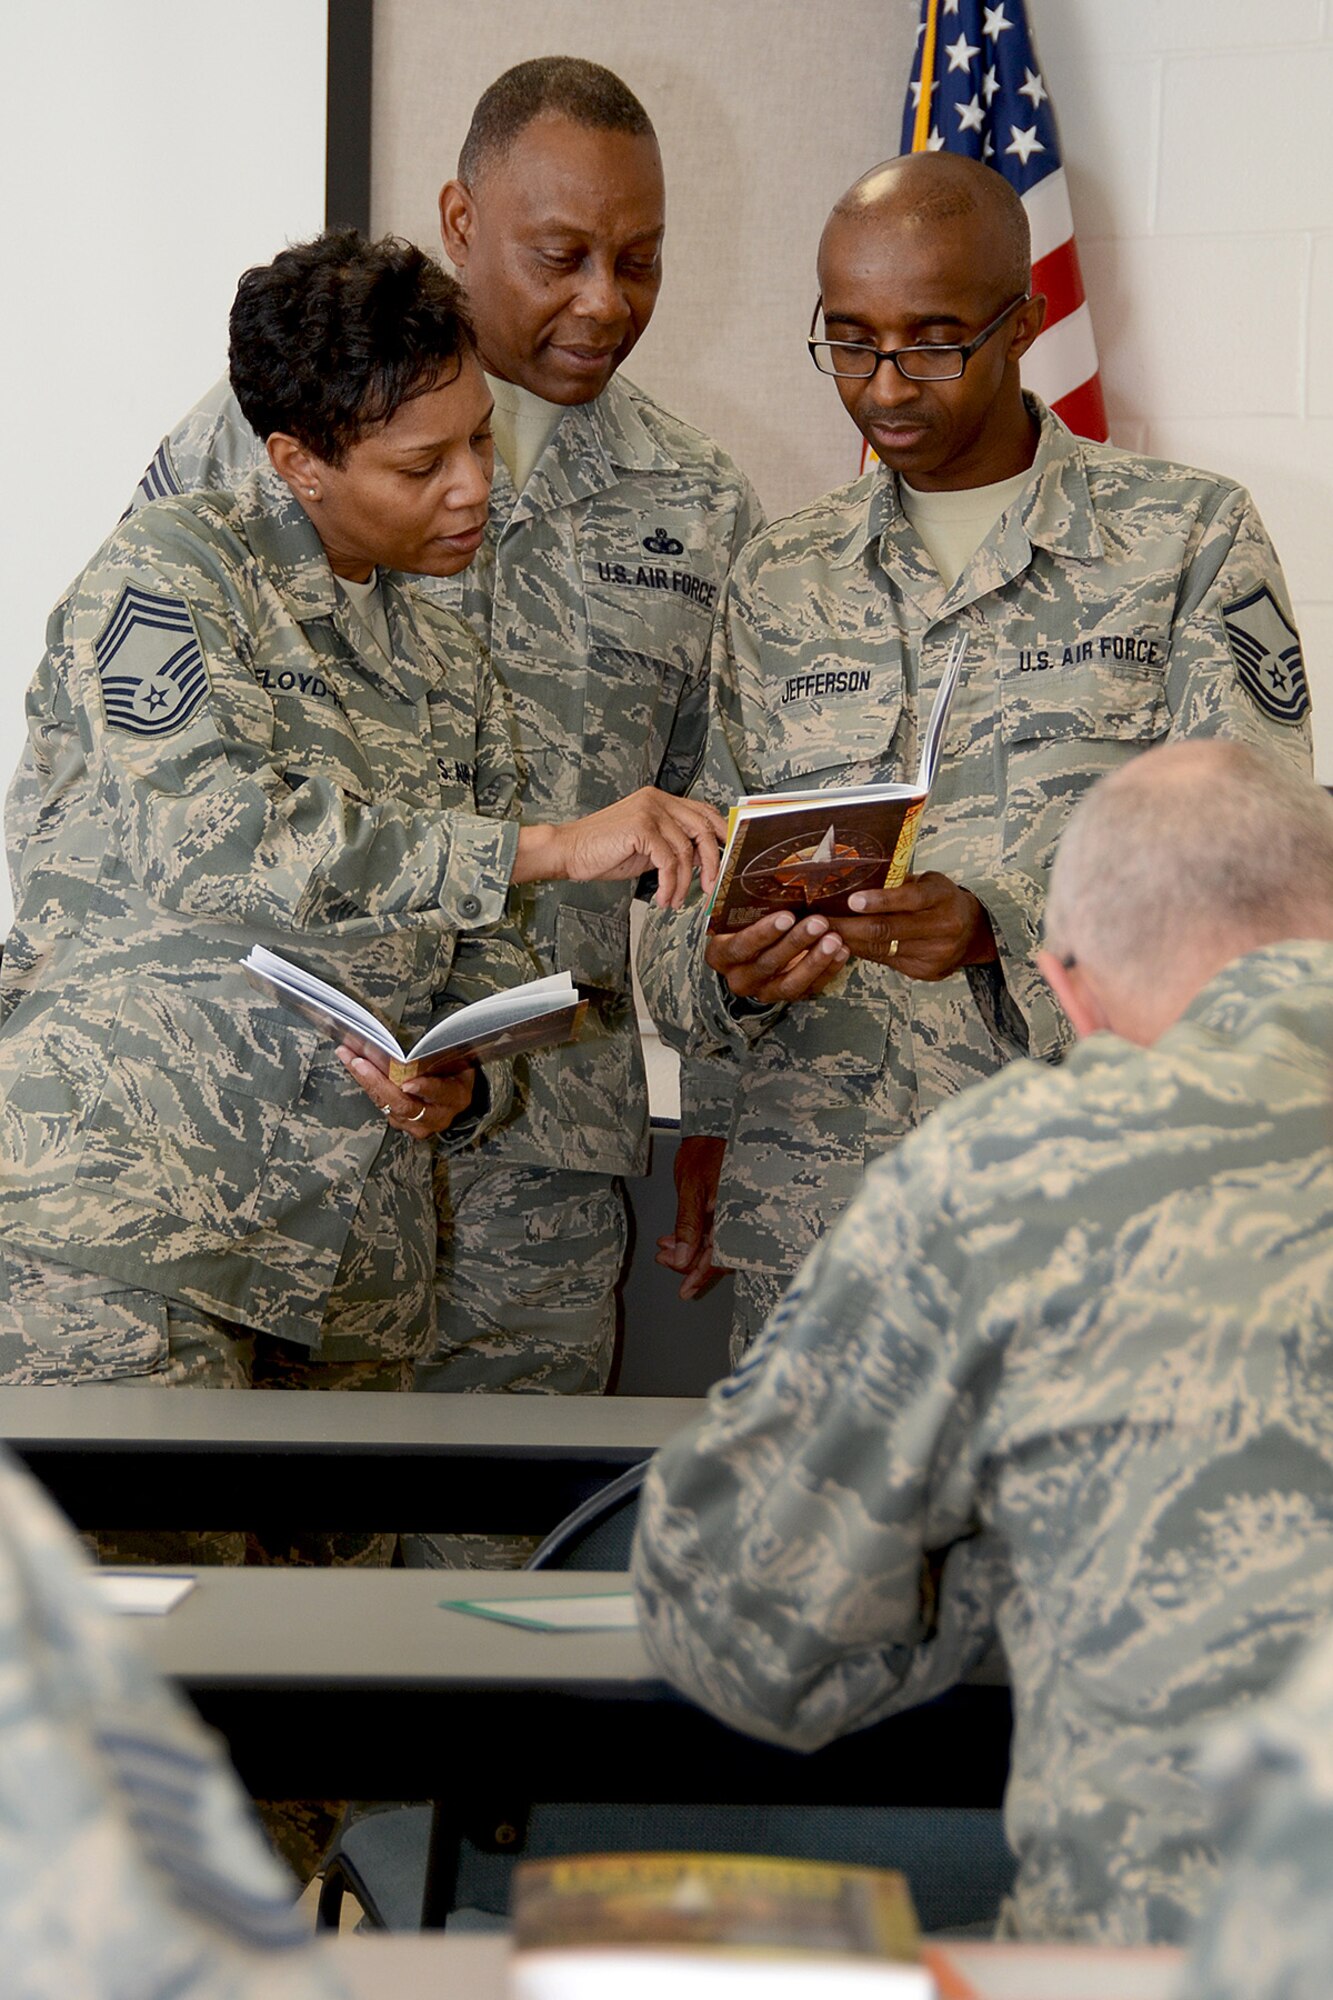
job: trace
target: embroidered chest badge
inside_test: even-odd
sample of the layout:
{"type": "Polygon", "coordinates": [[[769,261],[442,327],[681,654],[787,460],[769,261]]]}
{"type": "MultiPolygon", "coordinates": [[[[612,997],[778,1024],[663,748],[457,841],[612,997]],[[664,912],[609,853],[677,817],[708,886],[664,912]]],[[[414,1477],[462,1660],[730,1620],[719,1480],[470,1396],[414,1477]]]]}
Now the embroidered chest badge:
{"type": "Polygon", "coordinates": [[[1298,634],[1279,607],[1266,583],[1244,598],[1223,606],[1222,615],[1229,646],[1241,684],[1264,712],[1279,722],[1296,724],[1310,712],[1310,697],[1298,634]]]}
{"type": "Polygon", "coordinates": [[[107,726],[140,736],[155,737],[172,733],[189,721],[209,691],[208,674],[186,602],[177,597],[159,597],[127,584],[94,647],[107,726]]]}
{"type": "Polygon", "coordinates": [[[661,555],[678,555],[683,553],[684,545],[680,540],[670,535],[665,528],[658,526],[653,533],[643,539],[642,545],[649,553],[661,555]]]}

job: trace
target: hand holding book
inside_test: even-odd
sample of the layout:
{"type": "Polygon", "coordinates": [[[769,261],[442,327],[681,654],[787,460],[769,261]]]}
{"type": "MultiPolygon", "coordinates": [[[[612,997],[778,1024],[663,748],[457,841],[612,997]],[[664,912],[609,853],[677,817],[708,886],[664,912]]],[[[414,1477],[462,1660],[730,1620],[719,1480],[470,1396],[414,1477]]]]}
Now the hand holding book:
{"type": "Polygon", "coordinates": [[[968,643],[961,637],[949,653],[926,727],[915,785],[899,783],[743,798],[731,812],[728,842],[709,916],[706,962],[723,976],[732,994],[763,1004],[784,1003],[821,993],[853,955],[893,963],[905,976],[933,980],[996,955],[987,915],[974,895],[937,873],[913,877],[908,874],[919,827],[933,786],[952,702],[960,681],[968,643]]]}
{"type": "Polygon", "coordinates": [[[344,1043],[336,1053],[348,1073],[381,1112],[392,1128],[417,1141],[430,1140],[442,1134],[471,1107],[478,1073],[474,1065],[443,1075],[422,1074],[400,1086],[393,1083],[382,1068],[344,1043]]]}

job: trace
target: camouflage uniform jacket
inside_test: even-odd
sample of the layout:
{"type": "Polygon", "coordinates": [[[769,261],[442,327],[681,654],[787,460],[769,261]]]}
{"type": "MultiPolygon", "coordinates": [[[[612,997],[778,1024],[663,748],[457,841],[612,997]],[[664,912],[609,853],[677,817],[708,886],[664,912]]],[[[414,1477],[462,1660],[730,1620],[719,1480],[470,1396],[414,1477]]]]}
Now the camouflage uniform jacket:
{"type": "MultiPolygon", "coordinates": [[[[290,952],[413,1036],[449,1004],[531,973],[532,959],[514,933],[458,940],[456,934],[502,925],[516,842],[513,752],[505,704],[472,637],[398,576],[381,578],[394,658],[375,647],[338,589],[315,532],[298,506],[249,482],[237,492],[162,501],[123,522],[51,617],[48,652],[29,696],[30,748],[44,792],[17,859],[17,914],[0,973],[0,1210],[8,1239],[34,1253],[168,1295],[305,1346],[318,1344],[323,1307],[350,1236],[373,1231],[384,1289],[429,1332],[434,1233],[429,1148],[390,1131],[321,1036],[251,989],[238,963],[253,942],[290,952]]],[[[509,1084],[497,1067],[492,1117],[505,1110],[509,1084]]]]}
{"type": "Polygon", "coordinates": [[[969,1672],[998,1634],[1009,1664],[1016,1713],[1006,1830],[1021,1864],[1006,1926],[1024,1935],[1171,1942],[1199,1910],[1216,1873],[1208,1801],[1190,1762],[1209,1728],[1275,1679],[1333,1602],[1333,1139],[1328,1078],[1333,1032],[1333,944],[1290,944],[1257,950],[1222,970],[1153,1049],[1097,1034],[1057,1067],[1021,1062],[946,1107],[868,1172],[862,1194],[814,1254],[736,1375],[713,1390],[704,1419],[661,1452],[645,1487],[635,1565],[645,1643],[671,1680],[729,1723],[807,1749],[931,1697],[969,1672]],[[923,1575],[942,1560],[936,1615],[927,1619],[923,1575]]]}
{"type": "MultiPolygon", "coordinates": [[[[720,448],[618,376],[594,402],[567,409],[520,495],[504,463],[497,460],[486,541],[471,567],[456,579],[421,579],[421,588],[456,610],[489,646],[493,669],[511,696],[520,752],[522,817],[537,823],[585,816],[650,783],[680,794],[698,773],[707,728],[709,640],[715,611],[734,556],[763,519],[750,485],[720,448]]],[[[515,889],[511,910],[547,971],[567,969],[596,999],[579,1043],[531,1060],[526,1105],[487,1149],[507,1161],[602,1173],[642,1172],[646,1166],[647,1095],[629,976],[629,913],[634,885],[560,883],[515,889]]],[[[138,502],[182,487],[227,486],[264,457],[225,381],[214,389],[164,442],[135,494],[138,502]]],[[[683,1081],[684,1120],[712,1130],[725,1124],[734,1073],[731,1064],[693,1061],[683,1081]]]]}
{"type": "Polygon", "coordinates": [[[1042,431],[1030,485],[948,591],[899,506],[895,479],[879,470],[766,531],[738,562],[716,640],[708,762],[699,790],[723,807],[739,795],[910,778],[944,660],[960,634],[970,646],[915,864],[963,883],[989,912],[1000,963],[925,985],[872,961],[854,960],[821,998],[759,1012],[736,1006],[703,962],[703,911],[649,916],[639,963],[647,1000],[667,1039],[698,1057],[728,1047],[743,1054],[716,1224],[722,1261],[741,1268],[789,1272],[853,1197],[866,1164],[938,1105],[1018,1052],[1053,1058],[1069,1033],[1033,962],[1050,860],[1069,810],[1096,779],[1167,735],[1230,734],[1309,769],[1308,698],[1298,656],[1264,665],[1287,679],[1285,696],[1248,677],[1267,637],[1295,649],[1281,571],[1247,494],[1219,478],[1076,440],[1034,400],[1042,431]]]}
{"type": "Polygon", "coordinates": [[[248,1802],[210,1733],[135,1651],[125,1625],[96,1602],[68,1529],[29,1477],[0,1451],[0,1677],[5,1693],[0,1731],[0,1932],[5,1942],[0,1984],[7,2000],[64,2000],[92,1994],[103,2000],[337,2000],[346,1990],[332,1965],[313,1950],[294,1904],[295,1887],[262,1841],[248,1802]]]}
{"type": "Polygon", "coordinates": [[[1218,1891],[1212,1896],[1198,1929],[1193,1959],[1182,1993],[1192,2000],[1328,2000],[1333,1970],[1333,1633],[1326,1629],[1271,1698],[1221,1730],[1204,1755],[1203,1770],[1218,1794],[1220,1828],[1228,1858],[1218,1891]]]}

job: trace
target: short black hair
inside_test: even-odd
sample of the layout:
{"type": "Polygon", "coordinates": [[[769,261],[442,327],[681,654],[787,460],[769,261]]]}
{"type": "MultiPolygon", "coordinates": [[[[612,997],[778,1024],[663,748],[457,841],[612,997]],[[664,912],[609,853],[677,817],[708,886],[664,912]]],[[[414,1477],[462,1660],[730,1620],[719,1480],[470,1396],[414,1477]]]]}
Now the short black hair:
{"type": "Polygon", "coordinates": [[[284,249],[269,265],[250,269],[241,277],[230,317],[229,371],[232,387],[246,419],[262,440],[276,432],[288,433],[324,462],[337,466],[365,432],[389,420],[400,406],[457,371],[474,340],[459,285],[419,248],[393,236],[370,242],[354,229],[342,229],[284,249]]]}
{"type": "Polygon", "coordinates": [[[554,113],[589,128],[655,136],[651,119],[634,93],[609,69],[580,57],[546,56],[521,63],[504,72],[480,97],[460,153],[458,175],[470,187],[485,168],[504,155],[520,133],[541,113],[554,113]]]}

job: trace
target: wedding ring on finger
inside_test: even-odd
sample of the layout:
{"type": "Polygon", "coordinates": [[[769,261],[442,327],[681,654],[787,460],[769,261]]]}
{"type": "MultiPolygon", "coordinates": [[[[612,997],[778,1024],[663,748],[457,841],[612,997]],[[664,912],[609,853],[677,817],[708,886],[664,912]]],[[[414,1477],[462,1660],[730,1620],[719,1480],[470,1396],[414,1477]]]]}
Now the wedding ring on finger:
{"type": "Polygon", "coordinates": [[[899,939],[894,937],[888,942],[887,953],[888,958],[892,958],[897,955],[899,948],[899,939]]]}

